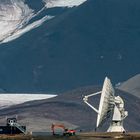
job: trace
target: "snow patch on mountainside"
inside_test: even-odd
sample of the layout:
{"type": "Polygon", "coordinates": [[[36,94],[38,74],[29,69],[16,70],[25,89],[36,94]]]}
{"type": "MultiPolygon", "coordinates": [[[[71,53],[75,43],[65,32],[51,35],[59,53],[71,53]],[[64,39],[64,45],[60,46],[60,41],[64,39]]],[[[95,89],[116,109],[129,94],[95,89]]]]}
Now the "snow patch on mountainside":
{"type": "Polygon", "coordinates": [[[78,6],[85,2],[86,1],[88,0],[44,0],[45,4],[46,2],[46,6],[47,8],[60,7],[71,7],[78,6]]]}
{"type": "Polygon", "coordinates": [[[38,27],[42,24],[44,24],[42,23],[52,18],[54,17],[52,16],[46,16],[41,19],[32,23],[33,24],[30,24],[24,28],[22,29],[17,30],[17,32],[16,32],[11,36],[9,36],[3,40],[3,43],[5,43],[13,40],[18,38],[22,35],[31,30],[38,27]]]}
{"type": "Polygon", "coordinates": [[[8,107],[13,105],[25,103],[24,102],[39,100],[47,99],[52,98],[57,96],[58,95],[43,94],[0,94],[0,109],[8,107]]]}
{"type": "Polygon", "coordinates": [[[47,15],[40,19],[35,21],[32,23],[28,24],[30,20],[37,16],[42,12],[45,10],[45,6],[41,9],[35,13],[35,11],[28,6],[25,2],[25,0],[6,0],[4,1],[0,1],[0,36],[0,43],[3,43],[8,42],[15,39],[19,37],[25,33],[39,26],[44,22],[49,19],[53,17],[49,16],[47,16],[47,15]]]}
{"type": "Polygon", "coordinates": [[[38,1],[38,3],[43,2],[44,4],[44,8],[43,6],[40,10],[36,11],[35,10],[30,8],[26,0],[1,0],[0,3],[0,40],[0,44],[8,42],[14,40],[18,38],[27,32],[42,25],[45,21],[50,19],[54,17],[49,15],[44,15],[44,17],[41,17],[31,23],[28,22],[32,21],[30,20],[36,17],[41,13],[48,8],[61,7],[69,7],[78,6],[88,0],[42,0],[38,1]]]}

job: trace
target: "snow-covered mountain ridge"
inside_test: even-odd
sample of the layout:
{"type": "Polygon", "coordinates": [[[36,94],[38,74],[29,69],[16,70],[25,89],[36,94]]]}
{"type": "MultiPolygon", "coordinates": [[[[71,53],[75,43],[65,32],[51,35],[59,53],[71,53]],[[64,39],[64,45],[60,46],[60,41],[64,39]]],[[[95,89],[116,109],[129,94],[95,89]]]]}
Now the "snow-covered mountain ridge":
{"type": "Polygon", "coordinates": [[[46,2],[46,6],[47,8],[60,7],[69,7],[78,6],[82,4],[84,2],[88,0],[44,0],[45,4],[46,2]]]}
{"type": "Polygon", "coordinates": [[[1,31],[0,38],[0,43],[5,43],[13,40],[19,37],[25,33],[33,29],[38,27],[44,23],[46,21],[53,18],[53,16],[47,14],[42,17],[41,17],[33,22],[32,22],[29,24],[30,21],[36,17],[38,17],[41,13],[45,11],[49,8],[60,7],[70,7],[77,6],[81,4],[87,0],[84,0],[44,0],[39,0],[38,3],[44,3],[44,6],[40,9],[37,11],[36,11],[30,7],[29,8],[28,1],[26,0],[1,0],[0,3],[0,33],[1,31]]]}

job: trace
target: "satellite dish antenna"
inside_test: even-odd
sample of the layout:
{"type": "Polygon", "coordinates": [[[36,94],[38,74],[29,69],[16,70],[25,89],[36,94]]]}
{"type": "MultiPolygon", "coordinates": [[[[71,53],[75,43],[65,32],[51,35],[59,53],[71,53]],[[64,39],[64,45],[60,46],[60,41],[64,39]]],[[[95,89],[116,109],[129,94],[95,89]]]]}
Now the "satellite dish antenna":
{"type": "Polygon", "coordinates": [[[112,122],[111,120],[110,126],[107,131],[108,132],[125,132],[125,130],[123,126],[123,120],[128,116],[128,112],[124,110],[124,103],[123,99],[119,96],[114,96],[115,92],[110,80],[106,77],[104,81],[104,82],[103,86],[102,91],[91,94],[84,97],[83,100],[86,104],[94,110],[98,115],[97,114],[97,119],[96,128],[98,128],[107,118],[112,117],[112,122]],[[101,94],[99,106],[99,109],[97,109],[92,105],[88,102],[88,98],[99,94],[101,94]]]}

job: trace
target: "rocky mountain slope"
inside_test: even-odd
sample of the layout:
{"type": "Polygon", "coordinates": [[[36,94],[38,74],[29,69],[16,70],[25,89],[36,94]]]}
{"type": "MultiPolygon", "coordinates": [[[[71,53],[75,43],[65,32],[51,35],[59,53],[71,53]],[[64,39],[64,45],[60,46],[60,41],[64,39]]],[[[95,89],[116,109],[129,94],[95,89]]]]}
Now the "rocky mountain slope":
{"type": "Polygon", "coordinates": [[[125,81],[122,83],[121,84],[118,88],[121,90],[125,91],[139,98],[140,98],[140,74],[139,74],[135,75],[135,76],[131,78],[126,81],[125,81]]]}
{"type": "MultiPolygon", "coordinates": [[[[39,27],[27,33],[13,41],[5,44],[0,44],[0,86],[4,91],[11,92],[34,92],[40,91],[44,92],[49,91],[54,92],[58,92],[83,86],[101,84],[102,79],[106,76],[108,76],[112,79],[114,83],[122,82],[140,71],[139,61],[140,57],[139,53],[140,49],[139,45],[140,43],[139,34],[140,22],[139,18],[140,10],[140,4],[139,0],[114,0],[116,1],[108,0],[87,0],[86,2],[79,6],[71,8],[52,8],[45,11],[33,20],[42,18],[45,14],[56,15],[53,19],[46,21],[39,27]]],[[[31,1],[30,5],[34,2],[33,7],[37,9],[43,5],[37,3],[37,2],[31,1]]]]}

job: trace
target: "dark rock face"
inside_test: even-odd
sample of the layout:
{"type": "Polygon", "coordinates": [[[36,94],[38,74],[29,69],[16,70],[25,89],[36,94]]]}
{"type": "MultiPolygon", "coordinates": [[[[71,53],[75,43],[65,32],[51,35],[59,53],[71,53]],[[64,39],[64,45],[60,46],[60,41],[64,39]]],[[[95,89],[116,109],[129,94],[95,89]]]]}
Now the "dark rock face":
{"type": "MultiPolygon", "coordinates": [[[[139,53],[140,51],[140,17],[139,19],[140,11],[140,4],[139,0],[114,0],[116,1],[108,0],[89,0],[80,6],[68,9],[58,8],[51,9],[47,11],[57,16],[53,19],[44,23],[42,26],[27,33],[14,41],[0,45],[0,87],[6,91],[13,92],[56,91],[58,92],[76,87],[101,83],[105,76],[109,76],[113,81],[115,83],[128,79],[140,71],[140,67],[139,63],[140,57],[139,53]]],[[[33,7],[37,6],[36,2],[33,7]]]]}

